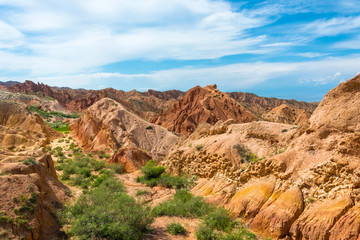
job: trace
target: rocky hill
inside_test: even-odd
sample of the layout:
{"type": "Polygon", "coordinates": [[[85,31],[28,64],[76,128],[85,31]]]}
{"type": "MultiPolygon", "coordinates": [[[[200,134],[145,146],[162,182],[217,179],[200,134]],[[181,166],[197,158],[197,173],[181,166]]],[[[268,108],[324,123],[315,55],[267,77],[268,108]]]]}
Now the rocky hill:
{"type": "Polygon", "coordinates": [[[128,171],[135,169],[151,158],[158,160],[162,159],[166,155],[168,150],[176,141],[178,137],[164,128],[160,126],[150,123],[142,119],[138,116],[130,112],[121,104],[109,98],[104,98],[93,105],[85,111],[82,117],[70,126],[73,136],[81,142],[81,146],[85,152],[96,152],[103,151],[111,155],[115,152],[114,156],[112,157],[111,162],[121,162],[125,164],[128,171]],[[133,159],[131,163],[126,160],[133,159]]]}
{"type": "Polygon", "coordinates": [[[318,104],[317,102],[310,102],[312,103],[302,101],[282,99],[275,98],[261,97],[257,95],[252,93],[236,92],[229,92],[229,96],[237,101],[253,112],[256,112],[262,115],[279,106],[285,104],[292,108],[299,109],[303,109],[308,112],[312,113],[316,108],[318,104]]]}
{"type": "Polygon", "coordinates": [[[150,119],[150,122],[163,126],[169,130],[184,135],[190,135],[200,123],[207,123],[214,125],[217,121],[222,120],[233,119],[235,123],[255,121],[257,117],[233,99],[218,90],[216,85],[210,85],[203,88],[199,86],[193,88],[188,91],[185,96],[161,114],[150,119]]]}
{"type": "Polygon", "coordinates": [[[58,180],[54,167],[53,161],[50,155],[45,155],[43,157],[22,163],[0,163],[0,225],[1,239],[25,239],[29,240],[62,238],[60,231],[60,225],[56,218],[57,212],[69,198],[70,190],[58,180]]]}
{"type": "Polygon", "coordinates": [[[30,157],[37,156],[43,153],[45,147],[51,140],[60,136],[60,133],[47,126],[39,115],[30,113],[26,105],[21,103],[6,101],[0,101],[0,162],[9,162],[21,160],[30,157]]]}
{"type": "MultiPolygon", "coordinates": [[[[246,130],[251,138],[248,146],[239,136],[239,142],[246,146],[240,150],[247,148],[258,157],[265,156],[265,159],[250,160],[248,166],[234,163],[229,146],[224,143],[232,140],[235,130],[235,126],[229,125],[226,131],[215,135],[206,134],[201,137],[191,137],[169,155],[164,164],[170,167],[172,172],[196,172],[200,175],[211,179],[201,181],[193,190],[196,194],[202,195],[215,202],[224,204],[232,212],[234,216],[243,218],[244,222],[260,235],[277,239],[358,239],[360,232],[359,221],[360,183],[360,150],[360,130],[359,126],[360,118],[360,74],[354,78],[342,83],[328,93],[310,118],[307,127],[287,131],[277,130],[272,126],[269,131],[257,130],[265,127],[263,122],[239,124],[238,128],[247,129],[246,125],[259,124],[254,130],[246,130]],[[275,155],[260,149],[268,149],[275,145],[288,147],[279,151],[275,155]],[[262,142],[254,143],[256,139],[261,139],[262,142]],[[190,146],[195,145],[195,149],[189,150],[190,146]]],[[[200,128],[194,134],[201,132],[200,128]]],[[[241,136],[242,129],[237,134],[241,136]]]]}
{"type": "Polygon", "coordinates": [[[119,102],[131,111],[145,118],[147,118],[153,114],[159,113],[168,106],[174,103],[179,97],[183,96],[183,92],[176,90],[171,90],[163,92],[159,92],[154,90],[150,90],[147,92],[139,92],[134,90],[129,92],[125,92],[121,90],[117,90],[110,88],[99,90],[94,90],[76,89],[53,87],[40,83],[37,84],[31,81],[25,81],[24,83],[13,85],[15,86],[4,87],[1,89],[8,91],[18,93],[35,94],[41,97],[49,97],[58,101],[63,107],[72,112],[80,112],[85,110],[96,102],[104,98],[110,98],[119,102]]]}
{"type": "Polygon", "coordinates": [[[264,119],[268,120],[268,121],[281,123],[299,125],[305,122],[310,118],[311,114],[305,110],[303,109],[297,109],[289,106],[285,104],[279,105],[281,106],[276,107],[264,115],[264,119]]]}

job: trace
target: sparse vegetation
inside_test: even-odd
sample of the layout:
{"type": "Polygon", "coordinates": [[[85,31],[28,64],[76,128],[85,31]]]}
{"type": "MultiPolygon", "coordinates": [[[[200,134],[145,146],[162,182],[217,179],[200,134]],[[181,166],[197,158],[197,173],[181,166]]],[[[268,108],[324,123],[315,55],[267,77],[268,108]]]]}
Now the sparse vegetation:
{"type": "Polygon", "coordinates": [[[235,149],[236,149],[238,154],[239,154],[241,158],[240,162],[242,163],[249,162],[256,162],[263,159],[259,158],[246,147],[242,144],[237,144],[232,147],[235,149]]]}
{"type": "Polygon", "coordinates": [[[141,239],[143,235],[148,229],[153,220],[149,206],[138,203],[131,197],[125,193],[125,188],[122,183],[117,182],[112,177],[102,182],[98,187],[91,190],[79,198],[73,206],[67,206],[64,211],[60,212],[59,216],[63,225],[68,225],[67,234],[78,239],[141,239]]]}
{"type": "Polygon", "coordinates": [[[153,187],[159,185],[168,188],[182,189],[187,188],[192,184],[195,179],[190,177],[182,176],[172,176],[166,173],[165,172],[165,167],[161,166],[157,166],[156,162],[152,160],[151,160],[147,162],[147,163],[141,170],[144,175],[137,178],[136,181],[139,182],[143,183],[150,187],[153,187]]]}
{"type": "Polygon", "coordinates": [[[179,223],[171,223],[166,226],[167,227],[167,231],[173,235],[185,234],[186,233],[186,229],[179,223]]]}
{"type": "Polygon", "coordinates": [[[150,192],[147,190],[141,189],[137,189],[136,192],[136,196],[142,196],[147,194],[150,192]]]}
{"type": "Polygon", "coordinates": [[[200,145],[195,146],[196,150],[199,151],[202,149],[203,149],[204,145],[202,144],[198,144],[200,145]]]}
{"type": "Polygon", "coordinates": [[[22,161],[25,165],[36,165],[39,163],[33,158],[28,158],[22,161]]]}
{"type": "Polygon", "coordinates": [[[148,130],[152,130],[153,128],[154,127],[150,125],[145,128],[148,130]]]}

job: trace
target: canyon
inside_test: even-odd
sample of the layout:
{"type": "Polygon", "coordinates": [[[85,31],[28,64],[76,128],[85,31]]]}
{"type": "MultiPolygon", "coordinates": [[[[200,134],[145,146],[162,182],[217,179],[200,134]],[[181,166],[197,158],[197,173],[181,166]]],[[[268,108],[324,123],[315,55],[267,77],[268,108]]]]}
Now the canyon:
{"type": "Polygon", "coordinates": [[[194,195],[201,196],[209,202],[223,207],[261,238],[282,239],[336,239],[351,240],[360,238],[360,123],[360,75],[340,84],[328,92],[320,103],[312,103],[261,97],[252,94],[236,92],[222,93],[215,85],[197,86],[186,92],[175,90],[138,92],[134,90],[129,92],[114,89],[92,90],[60,88],[29,82],[1,85],[0,117],[1,139],[0,153],[1,191],[1,210],[10,220],[17,216],[10,210],[18,207],[14,199],[23,196],[38,196],[33,204],[35,211],[28,215],[32,231],[12,226],[12,222],[0,224],[0,228],[9,232],[12,239],[22,235],[29,239],[46,239],[51,236],[59,236],[59,224],[52,215],[70,199],[68,187],[59,181],[55,168],[60,157],[53,158],[47,151],[48,145],[70,136],[85,156],[101,156],[107,164],[122,164],[125,173],[121,178],[126,180],[127,174],[135,174],[151,159],[156,160],[170,174],[180,176],[194,175],[199,178],[190,190],[194,195]],[[29,111],[27,107],[35,105],[46,112],[52,110],[80,114],[76,119],[63,119],[69,126],[69,135],[54,130],[37,113],[29,111]],[[25,165],[24,161],[30,158],[38,164],[25,165]]]}

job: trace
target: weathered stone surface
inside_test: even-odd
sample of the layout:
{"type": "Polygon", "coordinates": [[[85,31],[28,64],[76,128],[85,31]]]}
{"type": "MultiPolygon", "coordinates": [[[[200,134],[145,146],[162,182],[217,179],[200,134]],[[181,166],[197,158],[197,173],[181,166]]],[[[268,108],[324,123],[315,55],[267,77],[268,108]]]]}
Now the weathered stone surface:
{"type": "Polygon", "coordinates": [[[331,229],[339,218],[343,215],[353,206],[353,202],[348,195],[341,198],[333,200],[326,200],[323,202],[318,202],[311,205],[303,212],[299,218],[295,221],[290,230],[290,236],[294,239],[325,240],[329,239],[331,229]]]}
{"type": "Polygon", "coordinates": [[[225,207],[230,210],[234,217],[242,217],[246,221],[252,220],[258,213],[260,209],[270,197],[274,190],[276,182],[275,179],[262,179],[257,182],[250,185],[240,190],[232,197],[230,201],[225,207]]]}
{"type": "Polygon", "coordinates": [[[332,240],[356,240],[360,238],[360,204],[358,203],[343,215],[336,223],[331,230],[329,239],[332,240]]]}
{"type": "Polygon", "coordinates": [[[24,196],[28,199],[33,194],[37,195],[33,213],[24,213],[28,221],[28,225],[17,226],[15,221],[8,223],[0,223],[0,232],[6,232],[7,239],[19,239],[23,236],[28,240],[34,240],[51,239],[59,237],[60,225],[55,217],[57,212],[69,198],[70,190],[58,180],[54,167],[53,161],[50,155],[45,156],[37,159],[37,164],[26,165],[22,163],[0,163],[0,172],[4,174],[0,178],[0,212],[4,212],[6,217],[14,220],[17,216],[13,210],[19,208],[20,204],[20,197],[24,196]]]}
{"type": "Polygon", "coordinates": [[[301,191],[298,187],[294,187],[282,193],[276,200],[269,199],[270,202],[264,205],[263,207],[253,220],[251,227],[254,231],[265,237],[269,237],[277,239],[281,238],[286,236],[291,226],[300,215],[302,213],[304,205],[303,200],[303,196],[301,191]]]}
{"type": "Polygon", "coordinates": [[[109,98],[104,98],[88,108],[82,117],[69,127],[74,137],[80,141],[82,147],[85,152],[94,152],[102,150],[111,154],[121,148],[139,148],[151,155],[152,158],[158,160],[163,158],[173,144],[177,141],[178,137],[164,128],[160,126],[150,123],[142,119],[138,116],[130,112],[123,106],[119,103],[109,98]]]}

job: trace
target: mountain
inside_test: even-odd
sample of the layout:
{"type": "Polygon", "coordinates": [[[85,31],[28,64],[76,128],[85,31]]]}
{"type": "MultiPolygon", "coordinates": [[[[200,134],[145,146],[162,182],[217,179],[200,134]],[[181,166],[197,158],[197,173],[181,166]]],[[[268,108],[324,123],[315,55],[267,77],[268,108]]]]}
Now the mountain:
{"type": "Polygon", "coordinates": [[[17,84],[20,84],[20,82],[14,81],[8,81],[4,82],[0,81],[0,86],[9,86],[9,87],[13,86],[17,84]]]}
{"type": "MultiPolygon", "coordinates": [[[[177,90],[170,90],[161,92],[149,89],[147,92],[139,92],[134,90],[127,92],[110,88],[99,90],[92,90],[51,87],[45,84],[37,83],[28,80],[23,83],[19,83],[11,86],[2,86],[0,90],[12,92],[30,94],[35,94],[40,97],[49,97],[58,101],[62,107],[71,112],[79,112],[83,111],[100,99],[107,97],[119,102],[132,112],[146,119],[149,119],[159,115],[178,102],[180,98],[184,97],[185,93],[177,90]]],[[[260,118],[265,114],[276,107],[285,104],[292,108],[299,109],[304,109],[307,113],[312,113],[316,107],[318,103],[313,103],[301,102],[294,100],[289,100],[272,98],[260,97],[254,94],[239,92],[224,93],[234,99],[253,114],[260,118]]]]}
{"type": "Polygon", "coordinates": [[[203,88],[199,86],[193,88],[186,92],[185,96],[175,103],[160,115],[151,118],[150,122],[163,126],[169,130],[184,135],[190,135],[200,123],[208,123],[212,125],[221,120],[233,119],[236,123],[243,122],[250,122],[255,120],[258,118],[233,99],[218,90],[216,85],[209,85],[203,88]]]}

